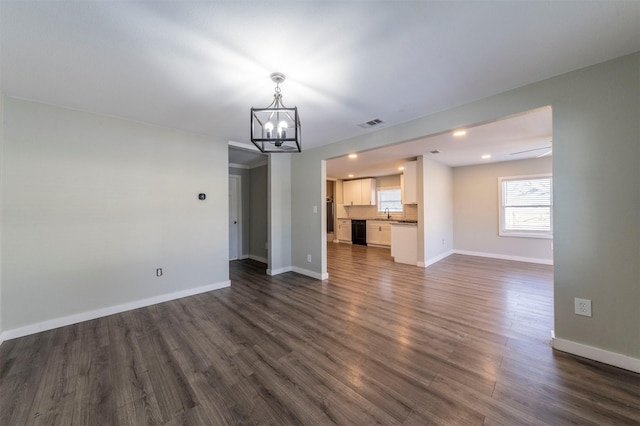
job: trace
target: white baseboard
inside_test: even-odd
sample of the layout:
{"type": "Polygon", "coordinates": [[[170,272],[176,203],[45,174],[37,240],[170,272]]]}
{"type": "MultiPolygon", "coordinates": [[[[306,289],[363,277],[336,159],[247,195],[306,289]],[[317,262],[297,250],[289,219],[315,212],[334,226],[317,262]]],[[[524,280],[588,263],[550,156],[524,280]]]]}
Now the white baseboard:
{"type": "Polygon", "coordinates": [[[248,258],[265,264],[268,264],[268,259],[261,257],[253,255],[250,254],[249,256],[248,254],[248,258]]]}
{"type": "Polygon", "coordinates": [[[41,332],[98,318],[131,310],[198,294],[231,286],[230,280],[222,282],[203,286],[161,295],[95,310],[52,319],[37,323],[4,331],[0,336],[0,340],[7,340],[41,332]]]}
{"type": "Polygon", "coordinates": [[[640,373],[640,359],[635,358],[612,352],[598,348],[567,340],[556,338],[552,336],[552,348],[565,352],[600,362],[637,373],[640,373]]]}
{"type": "Polygon", "coordinates": [[[324,280],[328,279],[329,276],[327,272],[321,274],[314,271],[312,271],[294,266],[291,271],[320,280],[324,280]]]}
{"type": "Polygon", "coordinates": [[[273,276],[276,275],[287,272],[294,272],[320,280],[325,280],[329,278],[328,273],[321,274],[314,271],[309,270],[301,268],[294,266],[287,267],[281,268],[274,270],[267,269],[267,275],[273,276]]]}
{"type": "Polygon", "coordinates": [[[290,266],[282,268],[271,270],[273,269],[267,269],[266,271],[267,275],[273,276],[276,275],[287,272],[291,272],[292,271],[292,267],[290,266]]]}
{"type": "Polygon", "coordinates": [[[491,253],[470,251],[464,250],[460,250],[454,249],[452,253],[472,256],[492,258],[499,259],[541,264],[549,265],[553,265],[553,260],[551,259],[532,258],[528,257],[515,256],[499,254],[491,253]]]}
{"type": "Polygon", "coordinates": [[[452,250],[446,252],[434,257],[429,259],[425,262],[424,261],[424,266],[419,264],[423,263],[421,262],[420,261],[418,266],[424,267],[427,267],[453,254],[455,252],[452,250]]]}

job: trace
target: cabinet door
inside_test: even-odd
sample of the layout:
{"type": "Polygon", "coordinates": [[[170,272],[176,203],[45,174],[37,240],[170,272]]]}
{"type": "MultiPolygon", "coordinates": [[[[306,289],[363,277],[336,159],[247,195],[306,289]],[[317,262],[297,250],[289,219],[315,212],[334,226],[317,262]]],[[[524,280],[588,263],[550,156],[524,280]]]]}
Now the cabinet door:
{"type": "Polygon", "coordinates": [[[385,224],[380,227],[379,244],[389,246],[391,245],[391,225],[387,224],[385,224]]]}
{"type": "Polygon", "coordinates": [[[338,240],[343,241],[350,241],[352,240],[351,235],[351,221],[349,220],[339,220],[338,225],[338,240]]]}
{"type": "Polygon", "coordinates": [[[370,244],[379,244],[378,239],[379,241],[379,231],[378,233],[379,225],[374,222],[367,221],[366,232],[367,232],[366,237],[367,243],[370,244]]]}
{"type": "Polygon", "coordinates": [[[361,201],[362,205],[377,205],[376,183],[376,179],[361,179],[361,201]]]}
{"type": "Polygon", "coordinates": [[[362,197],[361,192],[361,184],[359,180],[355,180],[351,181],[343,181],[343,197],[344,205],[348,206],[355,205],[362,205],[361,201],[362,197]]]}

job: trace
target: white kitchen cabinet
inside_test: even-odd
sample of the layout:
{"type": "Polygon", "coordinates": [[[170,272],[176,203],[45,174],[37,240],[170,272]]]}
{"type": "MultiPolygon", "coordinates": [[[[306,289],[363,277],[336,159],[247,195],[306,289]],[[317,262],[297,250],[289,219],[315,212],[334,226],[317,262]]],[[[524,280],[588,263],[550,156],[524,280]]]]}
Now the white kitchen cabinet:
{"type": "Polygon", "coordinates": [[[351,219],[339,219],[338,222],[337,237],[340,242],[346,242],[351,243],[352,239],[351,228],[351,219]]]}
{"type": "Polygon", "coordinates": [[[367,244],[372,245],[388,247],[391,245],[391,224],[386,221],[371,221],[367,220],[367,244]]]}
{"type": "Polygon", "coordinates": [[[392,223],[391,238],[391,255],[394,259],[395,262],[413,265],[417,265],[417,224],[392,223]]]}
{"type": "Polygon", "coordinates": [[[417,161],[412,161],[410,162],[406,162],[404,165],[403,177],[401,178],[402,198],[402,204],[418,204],[417,195],[417,161]]]}
{"type": "Polygon", "coordinates": [[[361,201],[361,184],[359,180],[354,180],[350,181],[343,181],[343,200],[345,206],[360,205],[361,201]]]}
{"type": "Polygon", "coordinates": [[[376,205],[376,183],[375,179],[368,178],[370,179],[362,179],[347,181],[343,181],[343,199],[345,206],[366,205],[376,205]]]}

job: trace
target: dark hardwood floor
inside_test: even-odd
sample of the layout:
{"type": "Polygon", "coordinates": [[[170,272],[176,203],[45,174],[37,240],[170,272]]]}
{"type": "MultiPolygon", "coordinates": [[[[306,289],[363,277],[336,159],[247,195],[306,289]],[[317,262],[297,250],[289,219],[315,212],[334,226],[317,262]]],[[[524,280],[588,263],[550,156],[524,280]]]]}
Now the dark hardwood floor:
{"type": "Polygon", "coordinates": [[[548,425],[581,424],[622,425],[640,424],[640,375],[552,350],[549,343],[552,320],[552,267],[456,255],[424,269],[393,263],[388,250],[330,243],[328,248],[330,281],[318,281],[291,272],[269,278],[264,265],[250,260],[231,262],[232,287],[4,342],[0,347],[0,425],[92,425],[349,424],[461,425],[465,424],[548,425]]]}

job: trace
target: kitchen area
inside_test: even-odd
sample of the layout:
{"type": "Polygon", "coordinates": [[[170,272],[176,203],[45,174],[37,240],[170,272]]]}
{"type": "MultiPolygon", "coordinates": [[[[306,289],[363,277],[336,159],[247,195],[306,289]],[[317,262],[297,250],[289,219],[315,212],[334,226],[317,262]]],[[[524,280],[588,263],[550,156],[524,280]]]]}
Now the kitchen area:
{"type": "Polygon", "coordinates": [[[343,180],[327,180],[327,240],[340,244],[353,244],[388,249],[395,262],[417,265],[417,243],[418,205],[416,185],[416,161],[408,161],[399,167],[401,173],[391,175],[343,180]]]}

